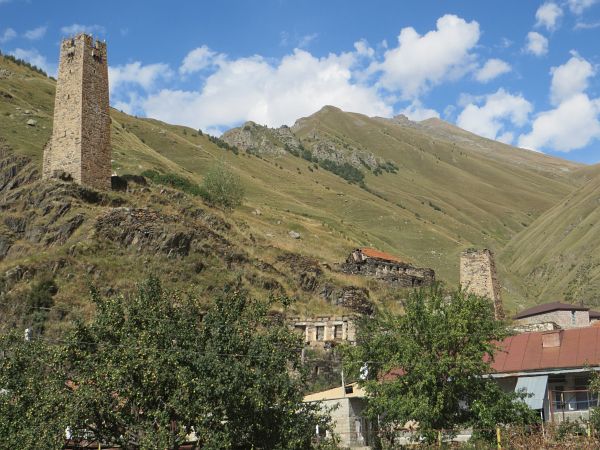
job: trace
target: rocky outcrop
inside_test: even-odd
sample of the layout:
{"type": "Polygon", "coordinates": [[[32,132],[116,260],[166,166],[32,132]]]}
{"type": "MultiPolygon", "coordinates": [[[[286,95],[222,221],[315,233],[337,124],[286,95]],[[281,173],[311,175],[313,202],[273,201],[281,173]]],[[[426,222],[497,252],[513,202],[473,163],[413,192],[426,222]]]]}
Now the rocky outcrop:
{"type": "Polygon", "coordinates": [[[282,155],[286,153],[286,142],[299,142],[291,132],[286,133],[264,127],[252,122],[246,122],[243,126],[229,130],[222,135],[221,139],[231,145],[250,153],[260,153],[274,155],[282,155]]]}
{"type": "Polygon", "coordinates": [[[340,306],[359,314],[366,315],[371,315],[374,311],[374,305],[370,299],[370,295],[368,289],[354,286],[347,286],[339,287],[329,283],[325,283],[321,289],[320,294],[323,299],[337,306],[340,306]]]}
{"type": "Polygon", "coordinates": [[[277,257],[278,262],[282,263],[293,273],[301,289],[307,292],[314,292],[318,288],[323,272],[318,261],[316,259],[293,253],[285,253],[277,257]]]}
{"type": "Polygon", "coordinates": [[[202,253],[214,250],[225,259],[232,258],[233,253],[229,249],[230,245],[227,240],[207,227],[197,223],[183,223],[179,217],[166,215],[150,208],[131,208],[121,207],[111,209],[97,219],[94,226],[96,238],[106,240],[119,246],[156,254],[161,253],[171,257],[177,256],[181,257],[188,256],[192,250],[202,253]],[[209,244],[209,249],[204,245],[209,244]]]}

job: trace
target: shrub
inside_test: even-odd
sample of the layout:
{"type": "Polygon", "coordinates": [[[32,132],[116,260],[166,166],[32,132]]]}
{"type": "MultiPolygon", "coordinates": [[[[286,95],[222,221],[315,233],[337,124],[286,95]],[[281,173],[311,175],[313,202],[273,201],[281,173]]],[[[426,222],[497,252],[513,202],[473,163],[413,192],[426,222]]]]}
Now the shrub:
{"type": "Polygon", "coordinates": [[[181,176],[172,173],[162,174],[152,170],[149,170],[142,172],[142,176],[149,179],[155,183],[172,187],[192,195],[198,196],[202,195],[201,188],[196,184],[181,176]]]}
{"type": "Polygon", "coordinates": [[[233,173],[222,163],[218,163],[208,171],[200,188],[200,195],[210,204],[228,209],[236,208],[242,204],[245,194],[244,188],[238,176],[233,173]]]}
{"type": "Polygon", "coordinates": [[[360,184],[364,179],[364,174],[358,169],[348,163],[339,164],[333,161],[329,160],[323,160],[319,162],[321,167],[335,174],[352,183],[356,183],[360,184]]]}

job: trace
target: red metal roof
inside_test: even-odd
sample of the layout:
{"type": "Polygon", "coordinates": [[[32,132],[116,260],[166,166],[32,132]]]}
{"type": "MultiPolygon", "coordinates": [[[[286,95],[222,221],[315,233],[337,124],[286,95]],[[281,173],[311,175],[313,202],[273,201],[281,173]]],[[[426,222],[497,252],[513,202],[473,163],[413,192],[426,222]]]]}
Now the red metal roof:
{"type": "Polygon", "coordinates": [[[575,305],[559,302],[553,302],[551,303],[541,304],[525,310],[519,313],[512,318],[519,319],[531,316],[559,310],[574,311],[588,311],[589,308],[582,306],[575,305]]]}
{"type": "Polygon", "coordinates": [[[406,263],[406,262],[397,257],[387,253],[371,248],[364,247],[359,249],[365,256],[378,259],[394,262],[401,263],[406,263]]]}
{"type": "Polygon", "coordinates": [[[588,327],[562,330],[561,346],[543,348],[542,343],[543,332],[524,333],[509,337],[499,344],[500,349],[496,354],[492,367],[495,372],[500,373],[528,371],[563,368],[575,368],[589,366],[600,366],[600,327],[588,327]]]}

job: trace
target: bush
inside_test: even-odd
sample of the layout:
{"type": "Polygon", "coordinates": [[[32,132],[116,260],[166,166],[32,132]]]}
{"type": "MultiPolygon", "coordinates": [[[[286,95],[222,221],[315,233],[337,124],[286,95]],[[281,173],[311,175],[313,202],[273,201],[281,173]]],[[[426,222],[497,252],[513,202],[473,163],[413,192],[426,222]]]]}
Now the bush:
{"type": "Polygon", "coordinates": [[[244,188],[238,176],[233,173],[222,163],[219,163],[211,168],[205,177],[203,183],[200,187],[200,195],[210,204],[228,209],[236,208],[242,204],[245,194],[244,188]]]}
{"type": "Polygon", "coordinates": [[[152,170],[148,170],[141,173],[142,176],[149,179],[155,183],[165,185],[182,191],[192,195],[198,196],[202,196],[201,188],[196,184],[181,176],[171,173],[161,174],[152,170]]]}
{"type": "Polygon", "coordinates": [[[329,160],[323,160],[319,162],[321,167],[335,174],[352,183],[356,183],[361,184],[364,180],[364,174],[358,169],[348,163],[339,164],[333,161],[329,160]]]}

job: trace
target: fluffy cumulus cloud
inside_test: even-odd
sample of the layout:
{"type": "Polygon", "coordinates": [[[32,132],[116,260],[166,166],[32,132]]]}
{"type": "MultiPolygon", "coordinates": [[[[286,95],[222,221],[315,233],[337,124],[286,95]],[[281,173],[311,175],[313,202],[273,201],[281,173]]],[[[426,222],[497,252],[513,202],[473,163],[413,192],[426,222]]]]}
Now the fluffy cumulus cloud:
{"type": "Polygon", "coordinates": [[[312,113],[327,104],[335,105],[345,110],[361,112],[372,115],[390,115],[393,109],[380,98],[375,87],[371,87],[354,82],[351,69],[357,59],[356,53],[331,54],[326,57],[318,58],[303,50],[297,50],[274,63],[260,56],[235,59],[220,58],[215,61],[212,74],[205,79],[201,90],[193,91],[164,89],[147,97],[142,103],[142,109],[150,116],[171,122],[184,124],[205,129],[228,126],[248,120],[271,126],[291,124],[298,118],[312,113]]]}
{"type": "Polygon", "coordinates": [[[421,35],[412,27],[402,29],[398,38],[398,46],[387,50],[382,61],[372,64],[371,72],[380,72],[379,86],[392,91],[399,90],[403,99],[414,99],[431,87],[444,81],[458,78],[471,70],[476,57],[471,52],[479,40],[480,34],[479,25],[476,21],[468,22],[461,18],[454,15],[445,15],[437,20],[436,29],[421,35]]]}
{"type": "Polygon", "coordinates": [[[557,67],[553,67],[551,70],[552,77],[550,93],[552,104],[557,105],[575,95],[583,92],[587,89],[589,78],[595,74],[595,69],[589,62],[578,55],[574,54],[567,63],[557,67]]]}
{"type": "Polygon", "coordinates": [[[536,56],[540,56],[545,55],[548,51],[548,39],[539,33],[537,32],[529,32],[526,38],[525,51],[536,56]]]}
{"type": "Polygon", "coordinates": [[[84,25],[75,23],[70,25],[61,27],[61,34],[69,36],[76,35],[80,33],[97,34],[105,34],[106,30],[103,26],[95,24],[91,25],[84,25]]]}
{"type": "Polygon", "coordinates": [[[185,57],[179,69],[180,74],[191,74],[202,70],[214,64],[216,58],[221,58],[222,56],[211,50],[205,45],[204,45],[189,52],[185,57]]]}
{"type": "Polygon", "coordinates": [[[42,38],[46,35],[47,27],[45,26],[41,26],[30,30],[28,30],[24,33],[24,37],[27,39],[32,40],[37,40],[42,38]]]}
{"type": "Polygon", "coordinates": [[[594,139],[600,138],[600,123],[597,118],[600,111],[599,101],[590,99],[586,94],[581,93],[573,96],[563,102],[556,108],[542,113],[537,116],[533,123],[531,132],[520,136],[519,141],[519,146],[535,150],[540,150],[544,148],[566,152],[587,146],[594,139]]]}
{"type": "Polygon", "coordinates": [[[13,39],[17,36],[17,34],[15,30],[11,28],[6,28],[0,35],[0,43],[6,43],[13,39]]]}
{"type": "Polygon", "coordinates": [[[583,13],[584,11],[599,1],[597,0],[568,0],[567,3],[571,11],[575,14],[579,15],[583,13]]]}
{"type": "Polygon", "coordinates": [[[487,60],[485,64],[475,73],[475,79],[481,83],[485,83],[503,74],[511,71],[511,66],[503,60],[493,58],[487,60]]]}
{"type": "Polygon", "coordinates": [[[519,146],[536,150],[549,149],[566,152],[587,146],[591,141],[600,137],[600,123],[598,119],[600,112],[600,99],[591,99],[585,92],[591,77],[595,75],[595,69],[589,62],[575,53],[565,64],[551,69],[552,78],[550,92],[551,101],[555,108],[541,113],[535,118],[530,132],[519,137],[519,146]]]}
{"type": "Polygon", "coordinates": [[[167,79],[171,77],[173,73],[167,64],[160,63],[154,64],[144,65],[140,62],[134,62],[125,65],[109,67],[109,88],[112,93],[123,87],[139,86],[145,90],[151,90],[160,79],[167,79]]]}
{"type": "Polygon", "coordinates": [[[416,121],[420,121],[431,118],[439,118],[440,114],[436,110],[424,107],[419,100],[415,100],[407,107],[400,111],[400,113],[405,115],[411,120],[416,121]]]}
{"type": "Polygon", "coordinates": [[[551,2],[548,2],[541,5],[536,12],[536,27],[545,27],[547,30],[552,31],[556,29],[558,25],[559,20],[563,14],[563,11],[561,7],[555,3],[551,2]]]}
{"type": "Polygon", "coordinates": [[[527,122],[533,106],[520,94],[515,95],[505,91],[504,89],[500,89],[496,92],[485,96],[470,99],[471,101],[464,108],[457,118],[457,125],[462,128],[482,136],[492,139],[497,139],[507,143],[511,143],[514,135],[506,129],[507,125],[520,127],[524,126],[527,122]]]}
{"type": "Polygon", "coordinates": [[[18,48],[10,52],[13,56],[26,61],[35,66],[41,69],[51,76],[56,76],[57,68],[55,64],[48,61],[45,56],[41,55],[36,49],[24,49],[18,48]]]}

